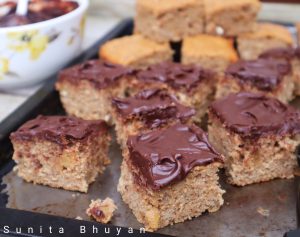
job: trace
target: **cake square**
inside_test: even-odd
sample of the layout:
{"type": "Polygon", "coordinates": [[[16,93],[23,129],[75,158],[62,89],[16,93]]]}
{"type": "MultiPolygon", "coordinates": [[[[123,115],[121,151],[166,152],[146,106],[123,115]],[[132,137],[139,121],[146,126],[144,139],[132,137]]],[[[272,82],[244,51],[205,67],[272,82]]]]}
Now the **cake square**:
{"type": "Polygon", "coordinates": [[[218,210],[224,202],[222,196],[224,192],[219,185],[218,180],[218,169],[222,166],[223,158],[209,143],[206,134],[198,127],[194,125],[188,126],[179,123],[167,128],[129,137],[127,145],[128,149],[124,150],[124,157],[121,169],[121,175],[118,186],[118,189],[125,203],[127,203],[132,210],[138,221],[144,225],[147,230],[153,231],[163,227],[184,221],[200,215],[205,211],[214,212],[218,210]]]}
{"type": "Polygon", "coordinates": [[[247,60],[252,60],[257,59],[260,54],[270,49],[277,48],[287,48],[293,46],[293,38],[291,34],[287,28],[283,26],[275,24],[267,23],[261,23],[256,25],[255,31],[247,33],[241,35],[237,38],[238,50],[241,58],[247,60]]]}
{"type": "Polygon", "coordinates": [[[217,78],[215,74],[210,70],[208,70],[196,65],[183,65],[179,63],[167,62],[159,64],[153,65],[144,70],[138,70],[135,75],[136,79],[132,84],[131,88],[135,88],[131,93],[136,93],[140,90],[155,88],[166,89],[168,90],[170,94],[174,94],[183,105],[190,106],[196,110],[195,121],[200,122],[203,117],[207,112],[207,108],[214,96],[214,91],[217,78]]]}
{"type": "Polygon", "coordinates": [[[256,18],[260,9],[261,5],[259,0],[205,0],[205,15],[206,21],[205,32],[209,34],[215,34],[227,36],[237,36],[241,33],[250,32],[254,29],[256,22],[256,18]]]}
{"type": "Polygon", "coordinates": [[[152,40],[159,42],[167,42],[172,41],[174,42],[181,41],[185,36],[198,34],[204,32],[204,7],[203,0],[166,0],[162,1],[158,0],[137,0],[136,8],[135,27],[135,32],[139,33],[152,40]]]}
{"type": "Polygon", "coordinates": [[[60,72],[58,80],[56,84],[56,88],[59,92],[61,101],[66,112],[70,115],[89,120],[94,120],[101,119],[113,124],[111,117],[111,98],[117,96],[123,97],[126,92],[127,85],[128,85],[132,75],[132,71],[121,66],[98,60],[91,60],[72,67],[60,72]]]}
{"type": "Polygon", "coordinates": [[[263,58],[280,59],[284,59],[289,60],[292,66],[292,75],[294,82],[295,86],[294,91],[295,96],[299,96],[300,94],[300,49],[299,47],[297,48],[276,48],[268,50],[263,53],[259,56],[259,58],[263,58]]]}
{"type": "Polygon", "coordinates": [[[224,98],[216,101],[211,106],[209,112],[209,128],[208,126],[209,141],[214,145],[217,150],[225,156],[225,168],[229,183],[240,186],[249,184],[262,182],[277,178],[292,178],[294,169],[297,166],[296,155],[295,151],[300,141],[300,112],[288,105],[284,104],[277,99],[258,94],[243,92],[244,93],[231,94],[224,98]]]}
{"type": "Polygon", "coordinates": [[[100,120],[95,121],[87,121],[73,117],[61,116],[38,116],[38,117],[25,123],[16,132],[12,133],[10,137],[14,148],[13,160],[17,163],[16,168],[18,176],[31,183],[46,185],[56,188],[61,188],[74,191],[87,192],[89,184],[95,181],[96,177],[104,171],[105,167],[110,161],[107,155],[110,141],[110,137],[106,123],[100,120]]]}
{"type": "Polygon", "coordinates": [[[145,68],[150,65],[166,61],[172,61],[173,51],[168,43],[158,43],[154,41],[150,40],[146,38],[141,35],[133,35],[129,36],[126,36],[108,41],[100,48],[99,53],[100,58],[109,61],[109,62],[126,66],[129,66],[133,68],[145,68]]]}
{"type": "Polygon", "coordinates": [[[234,48],[233,41],[232,40],[217,36],[201,34],[201,35],[187,37],[183,40],[182,51],[182,64],[196,64],[222,74],[230,64],[235,62],[238,60],[238,56],[234,48]]]}
{"type": "Polygon", "coordinates": [[[229,66],[225,73],[224,78],[220,80],[217,86],[216,98],[220,98],[227,95],[231,93],[235,93],[243,91],[258,93],[263,93],[276,98],[280,100],[284,103],[291,101],[294,97],[294,82],[292,73],[292,69],[291,65],[289,61],[285,59],[262,58],[255,60],[241,60],[229,66]]]}
{"type": "Polygon", "coordinates": [[[126,143],[129,136],[135,135],[144,132],[155,129],[169,126],[179,121],[183,123],[192,123],[192,118],[195,114],[195,110],[193,108],[182,105],[174,95],[170,95],[166,90],[158,89],[149,89],[138,92],[136,95],[126,98],[114,98],[112,102],[113,106],[113,115],[115,123],[115,127],[118,141],[122,148],[126,147],[126,143]]]}

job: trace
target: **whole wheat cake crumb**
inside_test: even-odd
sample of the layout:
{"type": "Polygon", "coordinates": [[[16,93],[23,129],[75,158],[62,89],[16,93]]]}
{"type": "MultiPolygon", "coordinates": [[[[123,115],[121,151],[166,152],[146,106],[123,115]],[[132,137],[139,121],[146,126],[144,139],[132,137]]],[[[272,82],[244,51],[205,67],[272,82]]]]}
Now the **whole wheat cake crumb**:
{"type": "Polygon", "coordinates": [[[209,34],[214,34],[228,36],[237,36],[242,33],[249,32],[253,31],[256,23],[256,18],[259,11],[261,5],[259,0],[204,0],[205,6],[205,32],[209,34]]]}
{"type": "Polygon", "coordinates": [[[222,197],[224,192],[219,185],[218,180],[218,170],[222,165],[223,159],[221,155],[215,151],[208,141],[206,135],[199,127],[193,125],[189,126],[178,123],[170,127],[145,133],[129,137],[127,144],[128,148],[123,151],[123,162],[121,168],[121,175],[118,186],[118,189],[125,203],[127,203],[139,222],[143,224],[147,230],[154,231],[163,227],[191,219],[200,215],[206,211],[215,212],[222,206],[224,201],[222,197]]]}
{"type": "Polygon", "coordinates": [[[241,58],[247,60],[257,59],[259,55],[266,51],[270,49],[277,48],[288,48],[293,46],[293,38],[291,34],[287,28],[283,26],[275,24],[267,23],[258,23],[255,28],[253,32],[243,34],[239,36],[237,40],[238,46],[238,50],[241,58]]]}
{"type": "Polygon", "coordinates": [[[125,66],[129,66],[133,68],[145,68],[151,65],[162,62],[167,61],[172,61],[173,51],[168,43],[158,43],[154,41],[150,40],[146,38],[141,35],[133,35],[129,36],[126,36],[119,38],[114,39],[107,42],[99,48],[99,54],[100,58],[108,61],[112,63],[119,64],[125,66]]]}
{"type": "Polygon", "coordinates": [[[195,36],[192,36],[184,38],[182,48],[182,64],[195,64],[211,70],[222,74],[229,65],[230,64],[235,62],[238,60],[238,56],[234,48],[232,40],[217,36],[203,34],[195,36]]]}
{"type": "Polygon", "coordinates": [[[12,133],[10,137],[14,148],[13,160],[17,163],[17,174],[26,181],[49,186],[56,188],[61,188],[74,191],[87,192],[90,183],[94,182],[97,176],[102,173],[110,162],[108,155],[108,149],[110,141],[110,137],[106,123],[101,120],[87,121],[73,117],[61,116],[38,116],[38,117],[25,123],[16,132],[12,133]]]}
{"type": "Polygon", "coordinates": [[[300,111],[273,98],[267,97],[261,94],[245,93],[231,94],[224,98],[216,101],[211,106],[209,112],[209,126],[208,128],[209,140],[219,152],[225,156],[225,169],[229,183],[240,186],[267,181],[278,178],[292,178],[294,175],[294,170],[297,165],[296,154],[295,152],[300,142],[300,111]]]}
{"type": "Polygon", "coordinates": [[[204,32],[204,7],[203,0],[166,0],[162,1],[158,0],[137,0],[136,7],[135,28],[135,32],[155,41],[159,42],[180,41],[186,36],[198,34],[204,32]]]}
{"type": "Polygon", "coordinates": [[[86,214],[90,217],[94,219],[98,222],[106,224],[106,223],[110,222],[112,218],[114,213],[117,209],[117,207],[114,202],[111,198],[107,198],[103,200],[99,199],[95,200],[92,200],[87,210],[86,209],[86,214]]]}
{"type": "Polygon", "coordinates": [[[297,41],[299,47],[300,45],[300,23],[298,23],[296,24],[297,32],[297,41]]]}

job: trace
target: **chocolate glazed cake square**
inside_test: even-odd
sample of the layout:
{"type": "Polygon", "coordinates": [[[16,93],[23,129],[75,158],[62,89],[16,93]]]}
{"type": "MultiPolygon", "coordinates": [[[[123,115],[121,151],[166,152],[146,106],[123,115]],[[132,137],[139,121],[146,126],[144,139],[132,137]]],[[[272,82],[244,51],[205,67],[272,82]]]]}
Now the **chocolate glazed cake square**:
{"type": "Polygon", "coordinates": [[[256,60],[241,60],[229,66],[226,71],[223,79],[218,83],[217,87],[216,98],[220,98],[232,93],[237,93],[243,91],[257,93],[263,93],[269,96],[274,97],[286,104],[294,98],[294,89],[295,85],[294,83],[290,61],[283,58],[261,58],[256,60]]]}
{"type": "Polygon", "coordinates": [[[182,105],[174,95],[170,95],[167,90],[159,89],[147,89],[149,90],[144,90],[131,97],[125,98],[114,98],[112,102],[113,110],[113,114],[115,125],[118,143],[125,149],[127,140],[130,135],[134,135],[138,133],[169,126],[179,121],[183,123],[192,123],[192,118],[195,114],[195,110],[193,108],[182,105]]]}
{"type": "Polygon", "coordinates": [[[83,192],[87,192],[89,184],[94,182],[99,173],[103,173],[105,166],[111,162],[107,156],[110,140],[110,136],[108,132],[108,127],[104,121],[87,121],[73,117],[61,116],[38,116],[37,118],[27,122],[10,136],[14,149],[13,160],[17,163],[16,168],[17,174],[26,181],[63,189],[83,192]]]}
{"type": "Polygon", "coordinates": [[[229,183],[240,186],[271,180],[277,178],[292,178],[294,169],[297,165],[295,151],[300,142],[300,112],[292,107],[284,104],[275,98],[270,98],[263,95],[243,92],[245,93],[231,94],[224,98],[216,101],[212,104],[209,110],[209,125],[208,130],[209,136],[209,140],[216,148],[221,153],[225,156],[225,168],[228,178],[229,183]]]}
{"type": "Polygon", "coordinates": [[[200,215],[206,211],[213,212],[218,210],[224,202],[222,196],[224,192],[219,185],[217,172],[223,163],[223,158],[209,143],[205,132],[195,125],[185,125],[178,123],[167,128],[144,133],[134,136],[130,136],[127,143],[128,149],[124,149],[123,156],[124,158],[121,169],[121,175],[118,186],[118,189],[125,203],[127,203],[132,210],[138,221],[145,225],[147,230],[153,231],[163,227],[184,221],[200,215]]]}

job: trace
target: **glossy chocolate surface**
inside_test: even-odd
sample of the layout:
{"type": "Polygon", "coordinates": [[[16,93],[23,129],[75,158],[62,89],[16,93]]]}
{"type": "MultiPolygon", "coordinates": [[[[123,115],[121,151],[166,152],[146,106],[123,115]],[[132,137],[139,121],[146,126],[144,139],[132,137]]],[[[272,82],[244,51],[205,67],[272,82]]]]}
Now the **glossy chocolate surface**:
{"type": "Polygon", "coordinates": [[[129,137],[128,141],[129,155],[130,162],[136,171],[137,169],[139,174],[135,176],[136,180],[139,184],[150,188],[156,190],[178,181],[183,180],[194,167],[207,165],[216,162],[223,162],[222,158],[209,143],[205,132],[197,126],[189,126],[178,123],[166,129],[160,130],[156,130],[151,132],[136,136],[129,137]]]}
{"type": "Polygon", "coordinates": [[[263,59],[253,60],[249,61],[241,60],[236,63],[229,66],[225,73],[227,78],[232,79],[238,80],[241,85],[246,84],[246,83],[260,90],[265,91],[271,91],[277,88],[277,87],[281,82],[284,76],[285,76],[291,72],[291,66],[288,60],[284,59],[277,59],[269,58],[267,59],[263,59]]]}
{"type": "Polygon", "coordinates": [[[97,60],[91,60],[64,70],[60,72],[59,77],[59,81],[63,81],[65,80],[72,83],[77,84],[81,81],[84,80],[88,81],[94,84],[94,86],[100,89],[103,89],[115,84],[121,78],[130,74],[131,70],[127,69],[122,66],[109,63],[105,61],[97,60]]]}
{"type": "Polygon", "coordinates": [[[176,97],[167,93],[166,91],[158,89],[148,89],[140,92],[134,96],[129,98],[121,99],[117,98],[113,99],[113,105],[116,109],[119,114],[124,120],[128,120],[132,119],[137,118],[143,121],[149,127],[154,128],[166,123],[171,119],[178,119],[184,122],[195,114],[195,110],[189,107],[187,107],[179,103],[176,97]]]}
{"type": "Polygon", "coordinates": [[[165,62],[163,63],[154,65],[149,67],[148,69],[137,72],[137,79],[148,82],[158,82],[165,83],[175,89],[182,89],[190,91],[194,88],[201,82],[205,80],[210,80],[214,76],[213,72],[207,70],[195,65],[185,65],[177,63],[169,62],[165,62]]]}
{"type": "Polygon", "coordinates": [[[39,116],[34,119],[27,122],[23,125],[15,132],[11,134],[11,139],[26,140],[31,140],[35,138],[48,140],[56,143],[60,145],[66,145],[70,144],[74,141],[79,141],[84,139],[90,135],[95,132],[101,132],[105,133],[109,130],[105,122],[100,120],[94,121],[88,121],[73,117],[63,116],[39,116]]]}
{"type": "Polygon", "coordinates": [[[296,49],[288,47],[289,48],[276,48],[268,50],[263,53],[259,56],[259,58],[263,58],[267,59],[268,58],[282,59],[292,60],[296,55],[296,49]]]}
{"type": "Polygon", "coordinates": [[[78,8],[78,3],[71,1],[51,0],[45,1],[47,0],[41,0],[39,1],[34,1],[30,2],[27,15],[21,16],[15,14],[16,10],[16,3],[12,1],[8,1],[4,3],[0,4],[0,10],[5,7],[9,9],[7,13],[0,17],[0,27],[8,27],[24,25],[40,22],[52,19],[66,14],[78,8]]]}
{"type": "Polygon", "coordinates": [[[218,118],[226,127],[235,133],[239,134],[243,137],[253,139],[269,136],[279,136],[299,134],[300,132],[300,111],[288,105],[283,104],[278,100],[273,98],[269,98],[263,95],[243,92],[245,93],[232,94],[222,99],[215,101],[210,108],[210,112],[213,116],[218,118]]]}

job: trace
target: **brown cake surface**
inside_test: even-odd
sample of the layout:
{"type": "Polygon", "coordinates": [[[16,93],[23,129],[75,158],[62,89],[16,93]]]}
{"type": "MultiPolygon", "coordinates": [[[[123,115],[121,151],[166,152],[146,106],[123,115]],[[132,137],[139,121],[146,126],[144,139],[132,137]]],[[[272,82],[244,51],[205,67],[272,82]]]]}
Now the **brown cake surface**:
{"type": "Polygon", "coordinates": [[[189,126],[180,124],[176,124],[164,130],[157,130],[137,136],[130,136],[127,143],[129,152],[129,158],[131,163],[138,174],[136,178],[139,184],[156,190],[175,182],[184,179],[193,168],[197,166],[204,166],[216,162],[223,162],[222,158],[209,143],[206,134],[199,128],[195,126],[189,126]]]}
{"type": "Polygon", "coordinates": [[[117,113],[121,116],[124,121],[129,120],[136,118],[143,120],[148,127],[157,127],[167,122],[166,120],[171,119],[178,119],[182,121],[185,121],[195,114],[195,110],[179,103],[179,102],[175,96],[169,94],[166,90],[156,89],[151,89],[147,90],[144,90],[132,97],[122,99],[118,98],[113,99],[113,104],[116,109],[117,113]]]}

